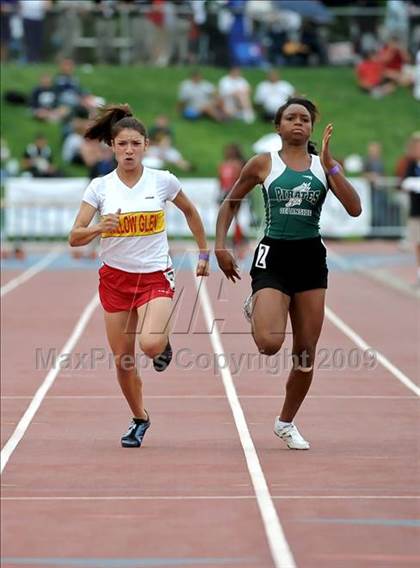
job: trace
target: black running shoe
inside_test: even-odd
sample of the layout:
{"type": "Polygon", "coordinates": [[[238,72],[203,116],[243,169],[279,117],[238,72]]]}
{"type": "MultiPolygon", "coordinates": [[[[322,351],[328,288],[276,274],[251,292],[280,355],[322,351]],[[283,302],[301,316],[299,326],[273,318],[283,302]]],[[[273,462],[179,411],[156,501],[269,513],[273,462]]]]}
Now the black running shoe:
{"type": "Polygon", "coordinates": [[[153,359],[153,364],[154,368],[157,372],[161,372],[165,370],[169,365],[172,359],[173,354],[171,346],[169,340],[164,351],[153,359]]]}
{"type": "Polygon", "coordinates": [[[121,443],[122,447],[140,447],[142,443],[145,434],[147,430],[151,424],[149,414],[147,420],[133,419],[127,431],[121,439],[121,443]]]}

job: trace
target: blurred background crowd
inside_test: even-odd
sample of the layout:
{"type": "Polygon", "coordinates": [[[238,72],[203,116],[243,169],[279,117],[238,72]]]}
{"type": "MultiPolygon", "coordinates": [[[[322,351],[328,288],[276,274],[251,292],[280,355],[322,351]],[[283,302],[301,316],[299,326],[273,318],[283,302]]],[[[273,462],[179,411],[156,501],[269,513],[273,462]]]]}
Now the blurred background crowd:
{"type": "Polygon", "coordinates": [[[58,57],[93,63],[134,63],[151,64],[163,67],[169,64],[206,64],[220,66],[237,65],[241,66],[354,64],[369,54],[377,53],[384,63],[388,56],[382,50],[392,37],[404,53],[403,62],[414,62],[420,40],[420,5],[418,0],[355,0],[349,3],[338,0],[192,0],[1,0],[1,53],[3,61],[10,60],[30,63],[52,60],[58,57]]]}
{"type": "Polygon", "coordinates": [[[373,227],[384,227],[401,222],[401,199],[395,198],[408,172],[418,171],[420,139],[417,102],[420,98],[420,0],[323,0],[19,0],[1,0],[1,58],[5,77],[2,85],[3,123],[1,145],[1,184],[9,177],[41,178],[83,176],[90,178],[104,175],[116,167],[109,146],[84,139],[85,128],[105,102],[129,102],[149,129],[150,145],[144,165],[171,169],[179,175],[218,178],[221,199],[230,190],[247,158],[252,154],[281,148],[281,140],[271,132],[275,110],[292,95],[307,95],[342,123],[335,136],[337,155],[349,175],[363,176],[371,186],[373,227]],[[369,100],[376,105],[377,117],[372,116],[369,100]]]}
{"type": "MultiPolygon", "coordinates": [[[[84,166],[89,177],[106,174],[114,164],[108,147],[83,139],[88,122],[106,101],[105,93],[93,93],[81,84],[75,65],[81,64],[85,73],[93,70],[95,64],[140,64],[158,67],[194,65],[188,78],[177,84],[177,110],[184,119],[194,121],[204,117],[219,122],[239,120],[251,125],[257,118],[271,122],[277,108],[298,91],[294,85],[282,78],[279,69],[288,67],[345,65],[354,67],[354,80],[361,92],[374,98],[382,98],[401,88],[409,90],[415,99],[420,100],[420,0],[356,0],[350,4],[332,0],[287,1],[283,0],[1,0],[1,62],[28,65],[47,62],[56,65],[54,73],[42,73],[29,92],[18,89],[5,90],[4,97],[9,104],[25,105],[34,121],[59,124],[61,144],[61,165],[72,164],[84,166]],[[254,91],[240,69],[250,67],[266,69],[266,77],[255,86],[254,91]],[[216,82],[207,81],[197,65],[208,65],[226,68],[226,74],[216,82]]],[[[53,164],[53,154],[45,134],[40,130],[32,140],[27,140],[18,161],[5,160],[10,154],[6,139],[2,139],[2,175],[21,173],[38,177],[63,176],[63,169],[53,164]]],[[[175,146],[174,130],[166,113],[154,117],[148,161],[152,167],[175,166],[182,171],[194,171],[194,166],[175,146]]],[[[381,143],[373,140],[368,149],[365,161],[350,160],[350,170],[358,174],[371,163],[370,152],[378,154],[376,161],[381,161],[381,143]]],[[[255,144],[259,152],[270,148],[274,138],[269,138],[267,144],[255,144]]],[[[378,176],[382,168],[375,166],[378,176]]]]}

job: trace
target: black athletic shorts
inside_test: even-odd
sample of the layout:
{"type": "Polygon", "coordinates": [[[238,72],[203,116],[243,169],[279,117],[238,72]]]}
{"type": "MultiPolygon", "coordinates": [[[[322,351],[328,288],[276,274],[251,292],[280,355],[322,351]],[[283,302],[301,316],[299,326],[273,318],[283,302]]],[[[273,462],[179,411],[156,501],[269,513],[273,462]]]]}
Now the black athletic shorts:
{"type": "Polygon", "coordinates": [[[252,280],[252,290],[253,294],[259,290],[266,288],[274,288],[290,296],[298,292],[322,288],[326,289],[328,284],[328,270],[326,260],[326,249],[320,237],[296,240],[275,239],[268,237],[264,237],[256,248],[250,273],[252,280]]]}

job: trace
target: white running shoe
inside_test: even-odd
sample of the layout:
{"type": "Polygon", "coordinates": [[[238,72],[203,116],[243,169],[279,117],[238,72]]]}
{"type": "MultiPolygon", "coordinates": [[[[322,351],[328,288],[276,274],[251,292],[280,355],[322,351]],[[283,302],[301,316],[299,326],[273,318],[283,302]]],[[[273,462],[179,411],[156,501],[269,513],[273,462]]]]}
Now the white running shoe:
{"type": "Polygon", "coordinates": [[[245,319],[250,323],[251,323],[252,319],[252,312],[253,308],[252,299],[252,292],[246,299],[243,306],[243,311],[245,319]]]}
{"type": "Polygon", "coordinates": [[[282,426],[279,422],[279,417],[277,417],[275,421],[274,428],[274,433],[280,438],[287,443],[288,449],[306,450],[310,448],[310,444],[302,437],[298,430],[296,426],[292,423],[282,426]]]}

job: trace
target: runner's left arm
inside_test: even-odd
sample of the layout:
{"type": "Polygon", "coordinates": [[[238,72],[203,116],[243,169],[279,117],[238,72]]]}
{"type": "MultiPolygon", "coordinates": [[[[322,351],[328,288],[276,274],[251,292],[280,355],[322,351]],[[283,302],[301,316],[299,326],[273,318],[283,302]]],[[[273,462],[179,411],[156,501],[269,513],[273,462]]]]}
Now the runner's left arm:
{"type": "MultiPolygon", "coordinates": [[[[209,255],[209,250],[202,220],[198,211],[191,201],[181,189],[172,201],[177,208],[184,214],[188,225],[196,241],[201,256],[205,257],[209,255]]],[[[209,259],[201,258],[198,262],[196,272],[196,276],[209,276],[209,259]]]]}
{"type": "Polygon", "coordinates": [[[333,124],[328,124],[325,129],[323,135],[321,155],[320,156],[323,167],[328,177],[329,183],[333,192],[342,204],[350,216],[356,217],[360,215],[362,211],[360,198],[356,190],[350,182],[346,178],[343,173],[341,166],[333,158],[330,152],[329,143],[333,130],[333,124]]]}

